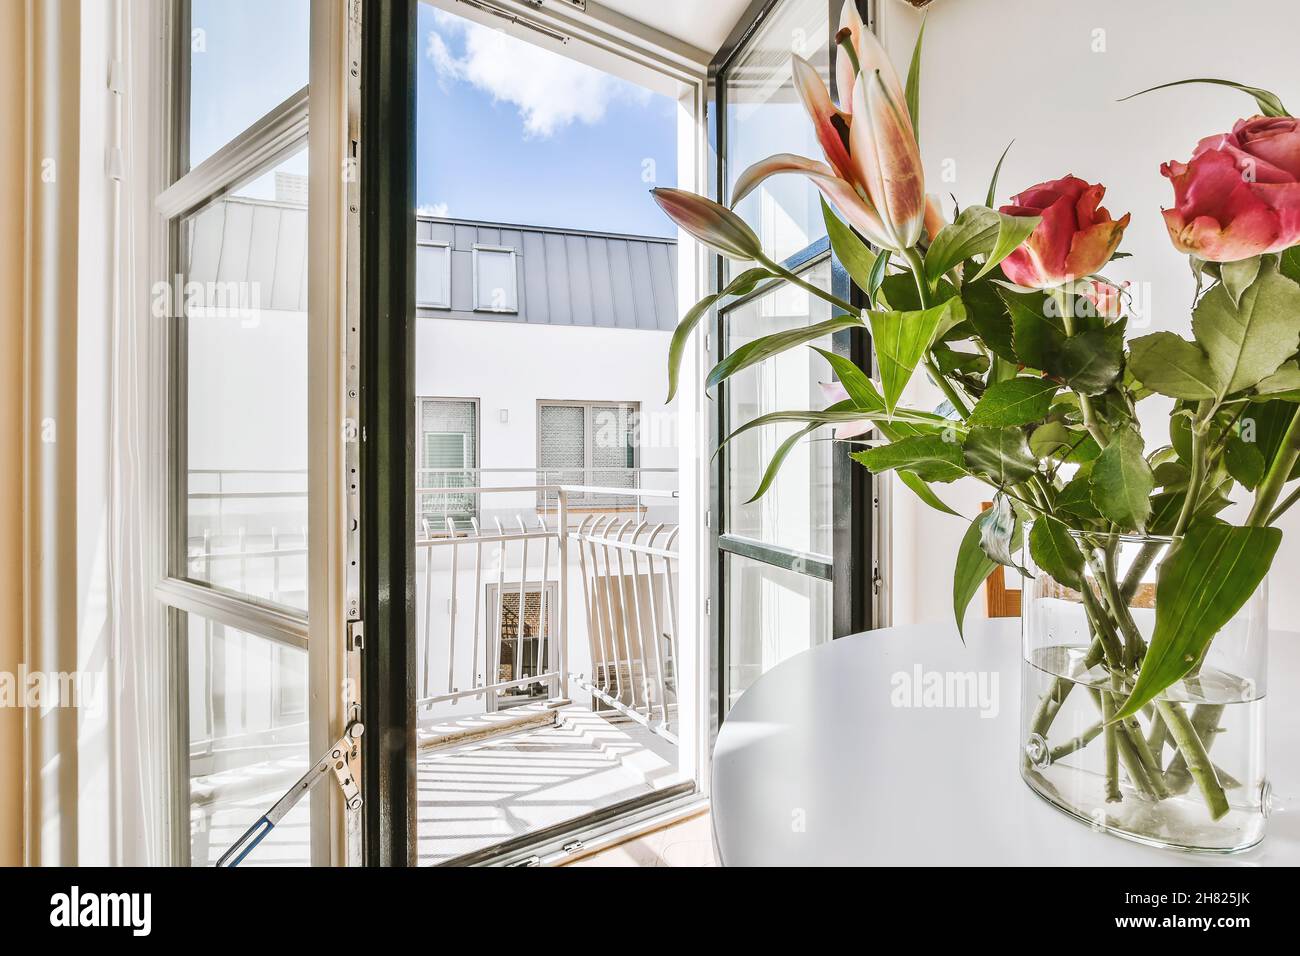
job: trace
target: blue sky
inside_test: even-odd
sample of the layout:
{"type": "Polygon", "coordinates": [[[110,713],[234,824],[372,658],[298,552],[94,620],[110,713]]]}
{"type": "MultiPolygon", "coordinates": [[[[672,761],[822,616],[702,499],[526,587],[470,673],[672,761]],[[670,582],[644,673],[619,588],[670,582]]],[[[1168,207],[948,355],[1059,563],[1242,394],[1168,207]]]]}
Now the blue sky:
{"type": "MultiPolygon", "coordinates": [[[[676,232],[648,195],[649,187],[676,183],[676,106],[672,100],[490,28],[421,3],[418,12],[420,55],[417,70],[417,207],[455,217],[672,237],[676,232]]],[[[195,165],[308,81],[309,0],[193,0],[191,156],[195,165]]],[[[274,179],[269,173],[237,190],[241,194],[273,199],[274,179]]],[[[306,150],[285,161],[279,169],[306,174],[306,150]]]]}
{"type": "Polygon", "coordinates": [[[650,186],[676,184],[676,107],[672,100],[506,35],[422,4],[418,16],[422,50],[417,70],[417,204],[454,217],[653,235],[675,236],[672,226],[647,194],[650,186]]]}

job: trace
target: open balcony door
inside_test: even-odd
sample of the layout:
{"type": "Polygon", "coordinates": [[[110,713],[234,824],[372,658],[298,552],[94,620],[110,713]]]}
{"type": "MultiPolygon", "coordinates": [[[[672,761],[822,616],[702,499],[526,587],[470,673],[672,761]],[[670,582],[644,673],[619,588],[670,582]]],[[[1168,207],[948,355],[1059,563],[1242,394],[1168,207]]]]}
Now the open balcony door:
{"type": "MultiPolygon", "coordinates": [[[[520,627],[524,668],[503,676],[505,657],[485,657],[483,645],[456,652],[454,666],[444,649],[428,667],[426,577],[435,550],[461,554],[459,587],[478,580],[473,556],[478,543],[491,555],[499,547],[520,562],[520,535],[492,530],[469,544],[422,530],[440,501],[474,502],[454,516],[461,535],[471,517],[483,523],[489,507],[487,490],[458,484],[453,494],[416,487],[416,475],[448,469],[421,467],[423,445],[450,426],[416,429],[418,327],[443,296],[421,288],[417,256],[448,244],[415,209],[415,71],[424,41],[417,28],[415,3],[362,3],[354,95],[358,108],[358,185],[348,190],[356,300],[349,300],[348,355],[357,355],[357,440],[346,449],[348,545],[344,592],[348,617],[352,616],[353,560],[357,568],[356,612],[364,628],[362,671],[364,821],[360,859],[371,866],[421,863],[416,777],[421,760],[416,711],[490,690],[497,704],[517,704],[536,683],[558,684],[560,696],[583,689],[599,699],[548,640],[526,640],[522,630],[550,621],[562,632],[563,606],[552,588],[502,587],[494,573],[481,579],[486,599],[436,602],[439,612],[477,630],[474,610],[499,608],[512,628],[520,627]],[[489,679],[459,676],[461,667],[486,661],[489,679]]],[[[624,576],[652,578],[651,583],[593,588],[593,603],[569,602],[570,620],[583,622],[593,607],[599,630],[614,622],[630,631],[671,607],[681,621],[677,662],[664,668],[642,635],[651,693],[606,694],[657,723],[664,715],[661,675],[671,673],[685,717],[675,735],[683,781],[674,777],[666,788],[455,859],[459,863],[532,863],[560,859],[576,845],[589,847],[631,823],[659,818],[702,794],[710,723],[706,602],[708,598],[707,437],[699,425],[712,403],[696,389],[679,417],[680,536],[652,538],[653,526],[623,543],[624,576]],[[665,572],[667,553],[675,549],[678,573],[665,572]]],[[[704,129],[707,54],[597,3],[577,13],[561,4],[533,5],[504,0],[500,4],[541,31],[510,21],[503,29],[524,39],[566,37],[551,49],[674,98],[676,105],[678,186],[702,191],[706,186],[707,144],[704,129]]],[[[565,527],[571,555],[581,548],[589,565],[575,560],[570,571],[575,595],[595,564],[608,575],[619,559],[607,529],[578,521],[565,527]]],[[[678,315],[706,292],[702,252],[690,241],[678,244],[678,315]]],[[[639,497],[607,479],[577,497],[578,507],[639,497]]],[[[434,8],[493,27],[502,23],[477,7],[433,0],[434,8]]],[[[529,497],[530,524],[561,497],[549,486],[529,497]]],[[[528,532],[532,554],[558,554],[555,527],[548,532],[528,532]]],[[[589,427],[611,414],[608,402],[590,407],[589,427]]],[[[502,237],[474,249],[501,252],[502,237]]],[[[623,462],[644,477],[641,461],[623,462]]],[[[602,714],[618,708],[601,699],[602,714]]],[[[352,408],[351,378],[344,407],[352,408]]]]}
{"type": "MultiPolygon", "coordinates": [[[[871,476],[847,457],[850,449],[817,432],[799,443],[767,495],[748,503],[776,447],[796,428],[753,430],[718,451],[712,480],[713,580],[711,610],[719,721],[753,680],[788,656],[817,644],[874,626],[875,506],[871,476]]],[[[797,53],[815,65],[834,94],[835,39],[842,0],[763,0],[754,3],[710,65],[710,134],[716,160],[710,179],[710,196],[726,204],[737,176],[752,163],[775,152],[821,155],[791,80],[790,56],[797,53]]],[[[814,284],[856,304],[864,301],[829,247],[817,191],[802,177],[777,175],[747,197],[736,209],[758,233],[769,256],[814,284]]],[[[779,409],[824,407],[827,401],[818,385],[835,379],[825,361],[809,349],[797,349],[734,377],[719,388],[711,436],[712,452],[730,431],[761,414],[779,409]]],[[[767,286],[721,302],[708,341],[710,365],[758,336],[831,318],[829,308],[800,289],[767,286]]],[[[843,331],[815,344],[871,369],[869,342],[864,331],[843,331]]],[[[709,277],[714,291],[724,286],[739,266],[715,256],[709,277]]],[[[871,24],[872,3],[857,0],[864,19],[871,24]]]]}

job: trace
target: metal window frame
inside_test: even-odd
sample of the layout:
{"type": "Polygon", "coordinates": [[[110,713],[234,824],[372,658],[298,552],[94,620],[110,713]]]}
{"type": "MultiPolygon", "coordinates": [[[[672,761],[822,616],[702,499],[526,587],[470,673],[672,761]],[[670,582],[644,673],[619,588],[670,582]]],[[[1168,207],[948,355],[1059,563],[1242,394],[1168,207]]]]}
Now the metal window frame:
{"type": "MultiPolygon", "coordinates": [[[[423,239],[416,239],[417,251],[419,247],[428,247],[441,248],[445,250],[444,269],[444,278],[445,302],[420,301],[417,297],[416,308],[437,309],[447,310],[451,308],[451,268],[452,250],[451,243],[443,240],[423,239]]],[[[417,255],[417,275],[418,273],[418,253],[417,255]]]]}
{"type": "MultiPolygon", "coordinates": [[[[832,640],[873,626],[875,615],[874,586],[879,570],[875,562],[875,480],[848,457],[848,447],[837,446],[832,459],[832,559],[726,533],[729,463],[729,448],[720,443],[729,430],[726,382],[719,387],[715,412],[710,421],[709,445],[714,461],[710,491],[710,534],[713,558],[710,564],[710,591],[713,597],[709,636],[713,650],[710,677],[716,692],[710,737],[716,737],[729,697],[727,657],[727,592],[729,555],[736,555],[832,582],[832,640]]],[[[727,182],[727,81],[733,67],[784,0],[754,0],[707,70],[708,133],[713,162],[709,164],[709,196],[721,197],[727,182]]],[[[832,271],[831,292],[859,307],[866,302],[830,249],[828,239],[824,237],[781,263],[789,271],[800,272],[829,259],[832,271]]],[[[709,325],[708,362],[715,364],[725,356],[728,313],[780,285],[775,281],[760,285],[745,296],[732,297],[716,305],[709,325]]],[[[870,339],[864,330],[845,330],[832,335],[832,350],[870,370],[870,339]]],[[[711,293],[720,292],[728,282],[725,259],[715,254],[708,275],[711,293]]],[[[869,29],[875,29],[874,4],[869,0],[855,0],[869,29]]],[[[841,0],[826,0],[832,34],[838,21],[841,0]]],[[[838,51],[831,42],[831,93],[835,92],[834,58],[838,51]]]]}
{"type": "Polygon", "coordinates": [[[471,246],[474,302],[473,311],[500,314],[519,314],[518,273],[518,250],[512,247],[477,244],[471,246]],[[479,256],[481,252],[504,254],[509,254],[511,265],[510,272],[512,284],[513,308],[496,308],[481,303],[479,297],[479,256]]]}

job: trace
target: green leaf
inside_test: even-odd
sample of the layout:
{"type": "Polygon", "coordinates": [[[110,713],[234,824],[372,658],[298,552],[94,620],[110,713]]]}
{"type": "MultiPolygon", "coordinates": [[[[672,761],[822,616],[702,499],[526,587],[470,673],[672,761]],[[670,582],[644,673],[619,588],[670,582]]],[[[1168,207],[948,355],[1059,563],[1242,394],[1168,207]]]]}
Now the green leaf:
{"type": "Polygon", "coordinates": [[[1071,389],[1084,395],[1095,396],[1103,394],[1117,381],[1123,368],[1123,322],[1102,328],[1088,329],[1066,339],[1057,354],[1049,354],[1043,370],[1064,379],[1071,389]]]}
{"type": "Polygon", "coordinates": [[[851,453],[851,457],[876,474],[904,467],[926,481],[951,482],[966,475],[961,445],[940,435],[907,436],[906,437],[868,450],[851,453]]]}
{"type": "Polygon", "coordinates": [[[986,275],[1024,242],[1038,225],[1043,217],[1017,217],[999,213],[999,224],[995,242],[982,267],[969,281],[975,281],[986,275]]]}
{"type": "Polygon", "coordinates": [[[1032,454],[1039,459],[1043,459],[1067,455],[1074,445],[1076,440],[1074,433],[1063,422],[1051,421],[1034,429],[1029,437],[1028,442],[1032,454]]]}
{"type": "Polygon", "coordinates": [[[1261,262],[1260,255],[1241,260],[1222,263],[1220,267],[1220,277],[1234,306],[1239,304],[1242,294],[1256,279],[1260,270],[1261,262]]]}
{"type": "Polygon", "coordinates": [[[845,356],[830,352],[815,346],[810,346],[827,360],[854,406],[862,410],[876,411],[884,409],[884,401],[875,385],[863,370],[845,356]]]}
{"type": "Polygon", "coordinates": [[[1261,113],[1266,116],[1275,117],[1286,117],[1290,115],[1276,95],[1266,90],[1222,79],[1208,78],[1192,78],[1158,85],[1121,98],[1120,102],[1154,91],[1189,84],[1208,84],[1225,86],[1236,89],[1253,97],[1261,113]]]}
{"type": "Polygon", "coordinates": [[[944,303],[925,310],[908,312],[890,311],[869,311],[868,316],[887,410],[892,411],[925,352],[930,346],[941,323],[954,307],[960,307],[960,299],[951,299],[944,303]]]}
{"type": "Polygon", "coordinates": [[[989,512],[985,512],[973,520],[964,535],[958,549],[953,585],[953,606],[959,634],[964,644],[964,620],[967,608],[975,594],[997,566],[985,553],[980,544],[982,525],[989,512]]]}
{"type": "Polygon", "coordinates": [[[1027,424],[1042,420],[1047,414],[1058,386],[1047,379],[1020,377],[991,385],[972,410],[968,420],[968,425],[1001,427],[1027,424]]]}
{"type": "Polygon", "coordinates": [[[719,446],[719,450],[738,436],[753,429],[776,423],[789,422],[832,424],[871,421],[878,424],[883,422],[900,423],[925,427],[936,433],[953,427],[953,423],[937,415],[909,410],[896,410],[893,415],[883,412],[874,412],[845,407],[851,403],[842,402],[823,410],[783,410],[764,414],[741,425],[723,439],[719,446]]]}
{"type": "Polygon", "coordinates": [[[1045,571],[1055,580],[1077,590],[1083,587],[1082,576],[1085,560],[1065,524],[1057,518],[1050,516],[1042,516],[1034,520],[1029,537],[1030,551],[1036,564],[1045,571]]]}
{"type": "Polygon", "coordinates": [[[823,217],[832,250],[855,284],[860,288],[866,290],[870,285],[872,272],[875,267],[878,257],[853,230],[838,217],[823,199],[821,203],[823,217]]]}
{"type": "Polygon", "coordinates": [[[715,301],[725,296],[748,294],[761,280],[775,276],[765,268],[753,268],[743,272],[731,281],[722,292],[708,295],[695,304],[686,314],[673,333],[669,348],[668,368],[669,390],[666,402],[671,402],[678,388],[681,364],[687,341],[702,317],[715,301]]]}
{"type": "Polygon", "coordinates": [[[1262,479],[1265,471],[1265,464],[1263,456],[1256,444],[1246,442],[1236,435],[1231,435],[1225,444],[1224,453],[1224,464],[1230,476],[1249,490],[1254,490],[1262,479]]]}
{"type": "Polygon", "coordinates": [[[943,502],[924,480],[917,475],[905,469],[899,469],[895,473],[901,482],[909,488],[920,500],[936,510],[954,516],[961,517],[961,515],[943,502]]]}
{"type": "Polygon", "coordinates": [[[999,158],[992,175],[987,192],[985,205],[991,208],[995,208],[996,189],[1002,165],[1011,147],[1014,143],[1014,139],[1008,143],[1008,144],[999,158]]]}
{"type": "Polygon", "coordinates": [[[996,285],[989,280],[976,283],[964,283],[960,291],[968,321],[983,342],[996,356],[1013,365],[1020,364],[1013,342],[1013,328],[1012,319],[996,285]]]}
{"type": "Polygon", "coordinates": [[[868,278],[868,285],[865,290],[869,300],[874,305],[878,292],[886,277],[888,264],[891,256],[891,250],[885,249],[878,255],[868,278]]]}
{"type": "Polygon", "coordinates": [[[1300,246],[1292,246],[1281,253],[1279,257],[1279,271],[1286,277],[1300,284],[1300,246]]]}
{"type": "Polygon", "coordinates": [[[1037,463],[1028,446],[1023,430],[1014,427],[1006,428],[976,427],[971,429],[963,445],[965,462],[970,472],[986,476],[990,482],[1000,487],[1017,484],[1037,474],[1037,463]]]}
{"type": "Polygon", "coordinates": [[[1142,531],[1150,513],[1149,497],[1154,487],[1154,477],[1145,456],[1142,438],[1130,428],[1116,431],[1111,441],[1094,462],[1091,475],[1091,501],[1100,513],[1123,528],[1142,531]]]}
{"type": "Polygon", "coordinates": [[[705,384],[706,389],[714,387],[740,371],[796,346],[818,339],[844,328],[864,327],[861,319],[855,315],[843,314],[809,326],[786,330],[764,336],[746,343],[730,353],[710,371],[705,384]]]}
{"type": "Polygon", "coordinates": [[[1041,221],[1041,217],[1013,217],[983,206],[969,206],[962,210],[954,222],[945,226],[934,239],[926,253],[925,268],[927,280],[933,282],[961,262],[977,256],[986,256],[982,268],[966,281],[973,282],[987,274],[1020,245],[1041,221]]]}
{"type": "Polygon", "coordinates": [[[999,564],[1020,569],[1013,556],[1022,546],[1022,526],[1009,498],[1003,494],[998,494],[995,498],[992,507],[984,512],[981,528],[980,547],[990,559],[999,564]]]}
{"type": "Polygon", "coordinates": [[[1043,369],[1050,363],[1052,355],[1059,353],[1065,342],[1064,328],[1061,319],[1048,308],[1049,299],[1041,293],[1016,293],[1004,288],[998,288],[997,293],[1005,305],[1011,322],[1015,360],[1030,368],[1043,369]]]}
{"type": "Polygon", "coordinates": [[[1295,402],[1300,400],[1300,364],[1293,360],[1283,363],[1276,372],[1262,380],[1255,386],[1255,391],[1258,395],[1265,396],[1271,399],[1295,402]]]}
{"type": "Polygon", "coordinates": [[[1129,367],[1142,384],[1161,394],[1181,399],[1198,400],[1212,398],[1219,394],[1221,386],[1217,374],[1199,345],[1185,340],[1171,332],[1158,332],[1131,340],[1130,346],[1129,367]]]}
{"type": "Polygon", "coordinates": [[[919,98],[920,64],[922,45],[926,22],[923,18],[912,54],[905,85],[905,99],[917,140],[919,144],[919,98]]]}
{"type": "Polygon", "coordinates": [[[1157,579],[1155,628],[1132,693],[1115,716],[1117,720],[1131,716],[1167,688],[1187,675],[1200,659],[1208,644],[1250,599],[1268,571],[1283,536],[1278,528],[1205,523],[1191,527],[1181,542],[1161,564],[1157,579]]]}
{"type": "Polygon", "coordinates": [[[970,353],[953,349],[946,346],[936,345],[933,350],[934,357],[941,373],[947,376],[956,375],[979,375],[988,370],[989,366],[988,356],[978,353],[970,353]]]}
{"type": "Polygon", "coordinates": [[[959,213],[954,222],[945,225],[931,241],[925,257],[925,273],[928,280],[933,282],[963,261],[977,255],[986,254],[992,250],[998,233],[1000,214],[985,206],[968,206],[959,213]]]}
{"type": "Polygon", "coordinates": [[[1273,373],[1300,348],[1300,286],[1270,268],[1261,270],[1259,276],[1243,293],[1238,304],[1234,304],[1225,284],[1216,285],[1202,297],[1193,313],[1193,332],[1216,374],[1220,387],[1218,398],[1252,387],[1273,373]]]}
{"type": "Polygon", "coordinates": [[[807,425],[788,436],[777,448],[764,473],[757,489],[746,504],[752,503],[760,498],[769,490],[786,458],[798,442],[820,426],[818,422],[807,425]]]}
{"type": "Polygon", "coordinates": [[[1057,511],[1086,519],[1100,519],[1100,515],[1092,501],[1091,474],[1093,462],[1081,467],[1057,495],[1055,506],[1057,511]]]}

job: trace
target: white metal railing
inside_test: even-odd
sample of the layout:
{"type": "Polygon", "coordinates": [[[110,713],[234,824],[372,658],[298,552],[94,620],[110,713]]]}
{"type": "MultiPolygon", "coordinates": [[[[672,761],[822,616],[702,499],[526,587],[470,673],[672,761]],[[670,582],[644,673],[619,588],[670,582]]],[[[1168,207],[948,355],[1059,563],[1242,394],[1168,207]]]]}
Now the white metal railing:
{"type": "MultiPolygon", "coordinates": [[[[623,510],[638,513],[645,502],[637,489],[669,490],[675,484],[676,470],[671,468],[614,467],[594,468],[555,468],[498,467],[494,468],[421,468],[416,471],[416,513],[418,518],[436,529],[450,519],[466,524],[469,518],[489,519],[493,516],[484,510],[483,496],[485,491],[498,491],[505,486],[536,486],[533,502],[537,511],[554,513],[558,506],[555,493],[547,490],[561,485],[577,489],[568,496],[569,511],[623,510]]],[[[529,506],[529,501],[524,497],[512,499],[491,495],[492,509],[512,521],[516,512],[529,506]]]]}
{"type": "Polygon", "coordinates": [[[559,484],[551,485],[454,486],[456,491],[476,495],[527,496],[556,502],[553,510],[480,520],[478,516],[444,515],[440,527],[424,519],[417,548],[422,560],[417,585],[422,606],[419,711],[426,712],[470,698],[482,699],[489,710],[520,699],[569,697],[570,681],[590,695],[595,707],[613,709],[675,743],[677,622],[676,594],[677,536],[674,490],[559,484]],[[571,503],[609,494],[636,498],[633,512],[575,513],[571,503]],[[437,599],[446,590],[446,625],[438,626],[437,599]],[[650,520],[651,500],[675,520],[650,520]],[[569,613],[574,602],[582,601],[582,615],[569,613]],[[580,575],[580,586],[573,587],[571,571],[580,575]],[[587,667],[571,665],[581,656],[587,667]],[[461,606],[467,596],[473,607],[461,606]]]}

